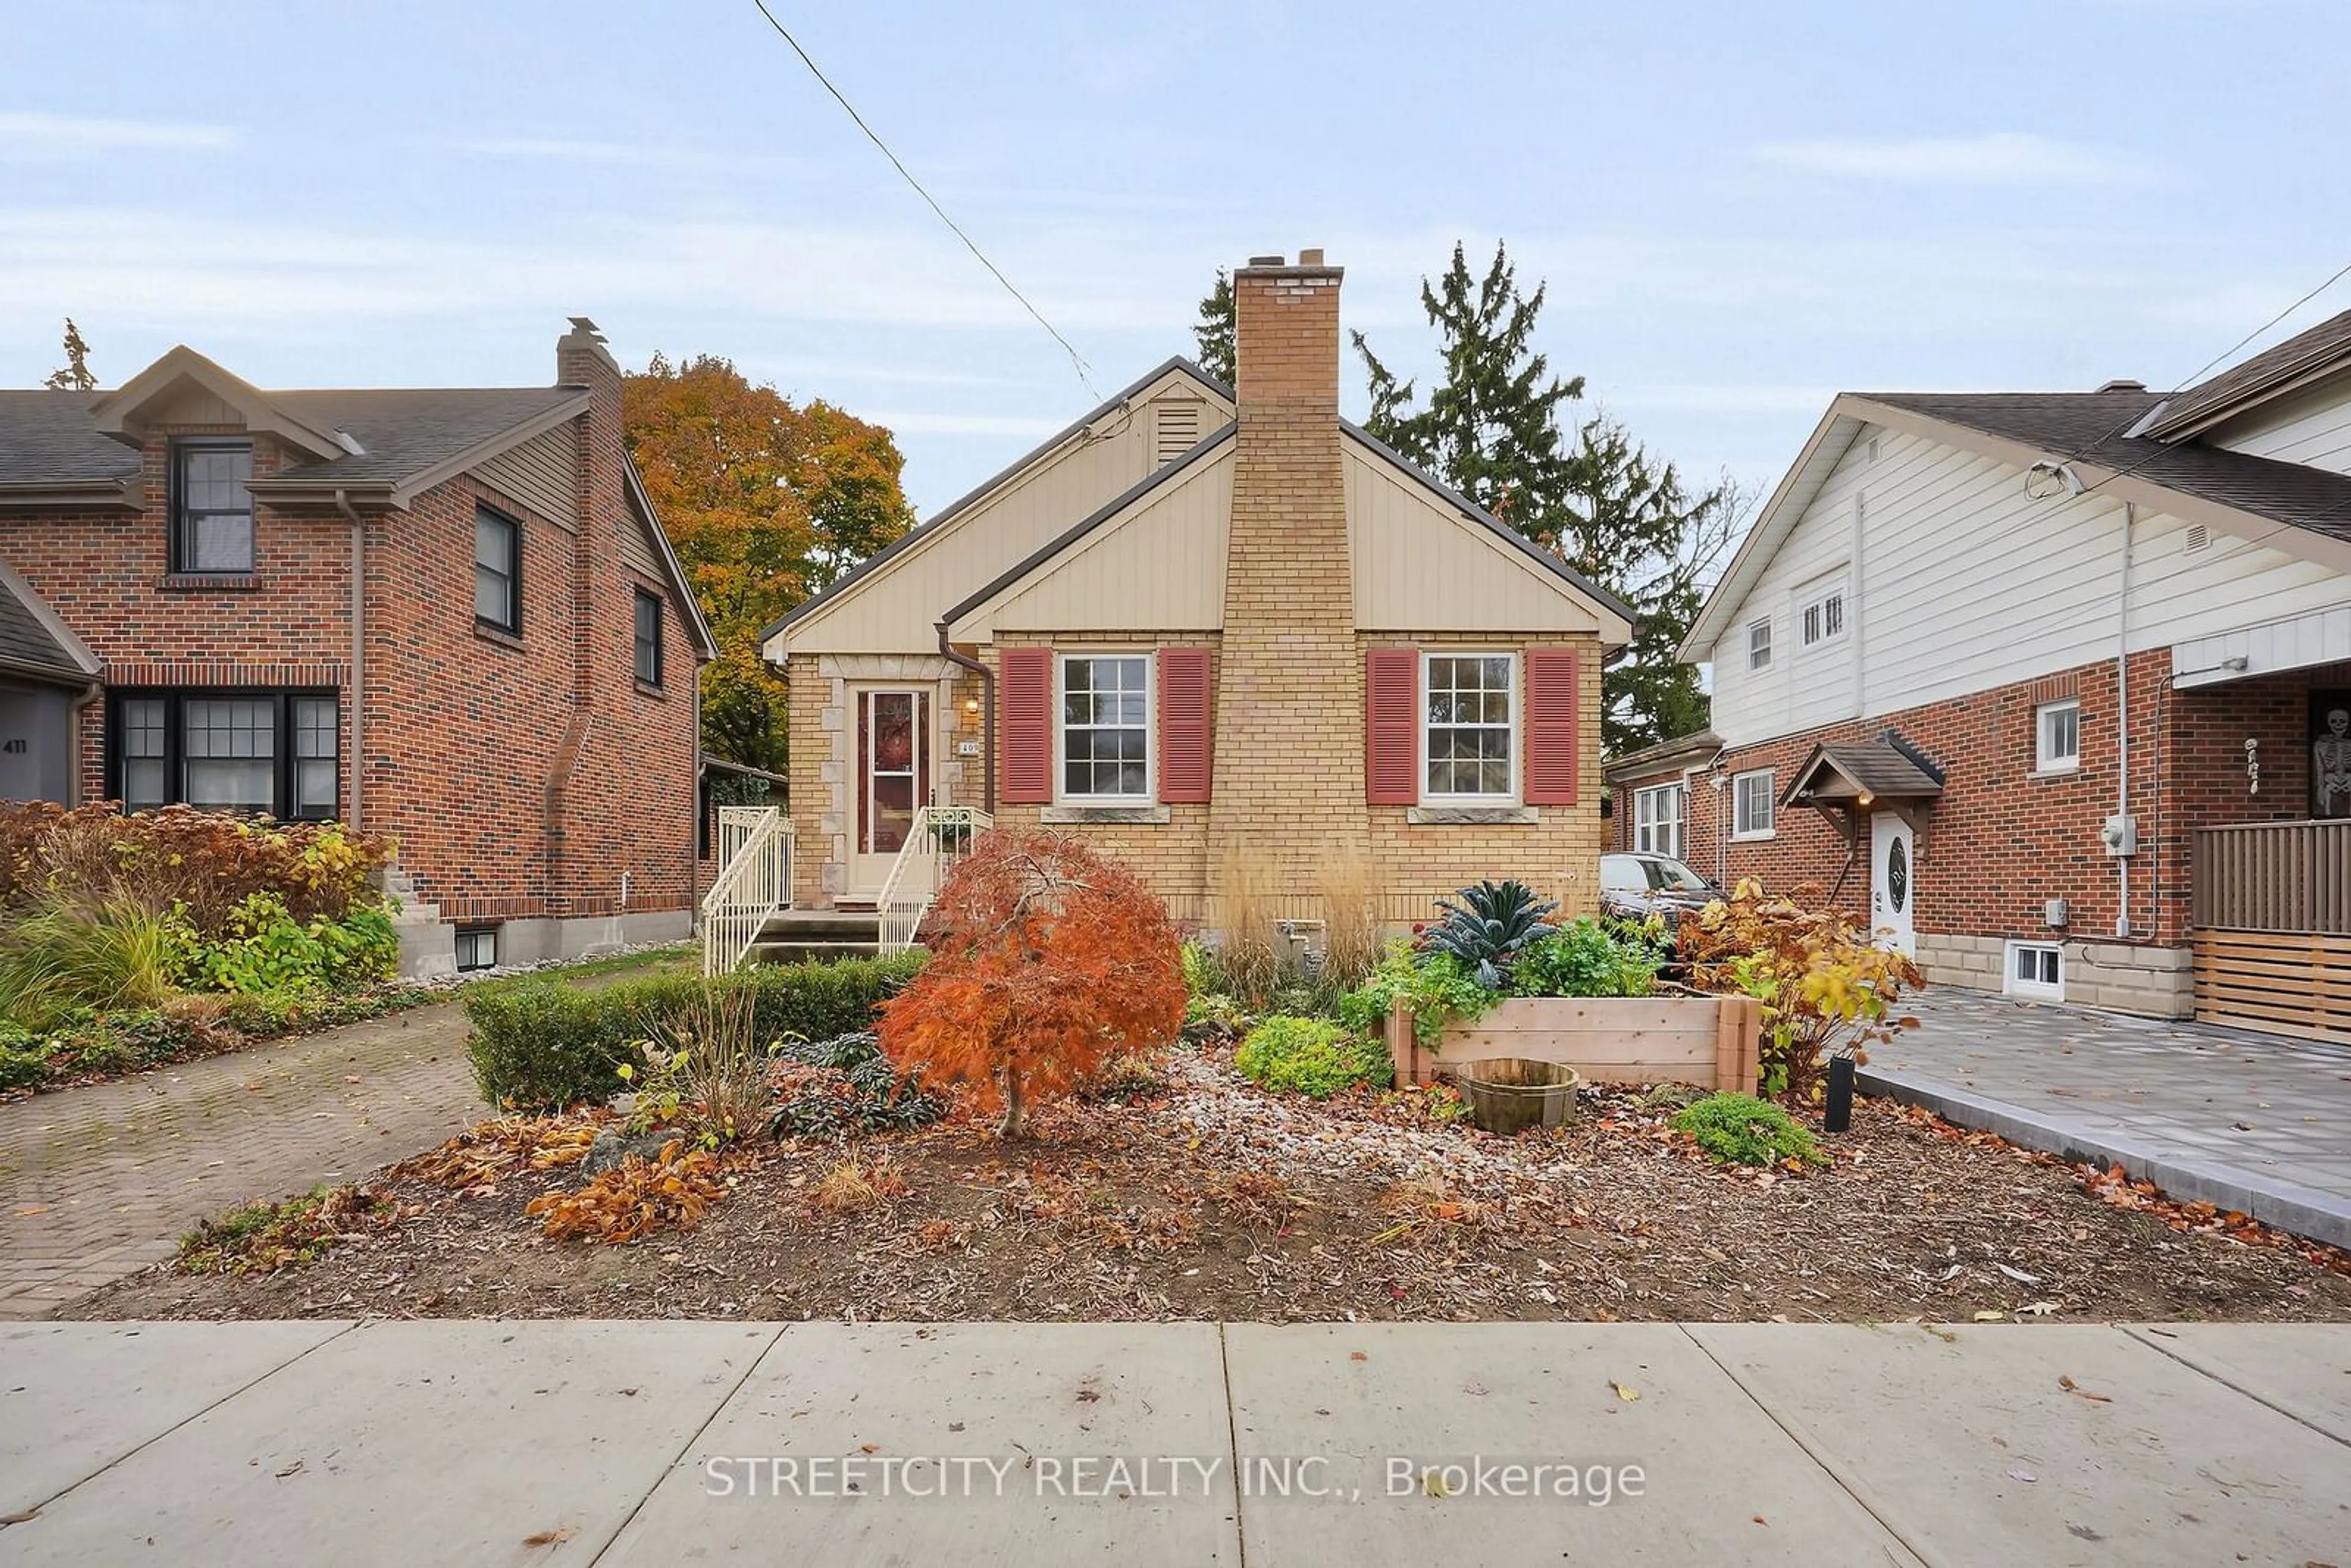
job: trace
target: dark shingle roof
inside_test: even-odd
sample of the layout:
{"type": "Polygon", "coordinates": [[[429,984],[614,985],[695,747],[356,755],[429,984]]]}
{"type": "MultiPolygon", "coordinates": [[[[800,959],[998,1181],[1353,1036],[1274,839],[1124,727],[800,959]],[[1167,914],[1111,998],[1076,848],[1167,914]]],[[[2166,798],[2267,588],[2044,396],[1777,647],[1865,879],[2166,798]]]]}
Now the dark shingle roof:
{"type": "Polygon", "coordinates": [[[2149,433],[2162,437],[2199,427],[2236,404],[2322,371],[2331,363],[2351,359],[2351,311],[2345,311],[2190,388],[2175,397],[2149,433]]]}
{"type": "Polygon", "coordinates": [[[561,387],[524,388],[330,390],[270,393],[272,401],[306,423],[325,431],[348,431],[366,452],[289,466],[275,476],[287,479],[329,479],[338,482],[398,482],[428,471],[506,432],[579,398],[580,389],[561,387]]]}
{"type": "Polygon", "coordinates": [[[1823,768],[1833,770],[1859,789],[1887,800],[1939,798],[1944,785],[1938,771],[1922,764],[1921,756],[1889,731],[1873,738],[1819,744],[1797,769],[1782,801],[1785,805],[1819,792],[1818,779],[1823,768]]]}
{"type": "Polygon", "coordinates": [[[35,609],[32,591],[11,572],[0,571],[0,665],[53,673],[70,679],[86,679],[96,671],[62,644],[35,609]]]}
{"type": "MultiPolygon", "coordinates": [[[[348,430],[365,452],[282,468],[273,478],[360,484],[403,482],[580,397],[576,387],[335,390],[282,392],[266,394],[289,415],[320,431],[348,430]]],[[[0,483],[47,484],[123,479],[138,474],[138,451],[97,430],[91,410],[101,393],[0,390],[0,483]]]]}
{"type": "Polygon", "coordinates": [[[141,460],[137,451],[97,431],[90,410],[103,393],[80,392],[0,390],[0,482],[49,483],[98,482],[125,479],[138,474],[141,460]]]}
{"type": "Polygon", "coordinates": [[[2192,441],[2171,444],[2124,434],[2162,399],[2141,390],[2080,393],[1861,393],[1865,399],[2042,449],[2053,457],[2082,461],[2137,476],[2173,491],[2351,542],[2351,477],[2311,466],[2257,457],[2192,441]]]}

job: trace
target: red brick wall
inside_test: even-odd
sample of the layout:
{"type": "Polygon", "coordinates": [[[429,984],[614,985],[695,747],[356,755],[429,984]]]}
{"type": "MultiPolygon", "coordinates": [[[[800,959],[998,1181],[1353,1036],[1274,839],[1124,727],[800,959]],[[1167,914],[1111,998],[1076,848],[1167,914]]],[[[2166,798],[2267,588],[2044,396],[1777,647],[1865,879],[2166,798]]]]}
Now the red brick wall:
{"type": "MultiPolygon", "coordinates": [[[[1781,808],[1771,841],[1729,841],[1729,774],[1769,765],[1780,793],[1818,741],[1872,737],[1890,727],[1947,769],[1945,792],[1917,842],[1914,909],[1921,933],[2047,937],[2043,908],[2049,898],[2068,899],[2070,936],[2111,941],[2118,905],[2116,862],[2104,852],[2097,832],[2117,801],[2116,667],[2106,662],[1927,706],[1832,727],[1726,752],[1720,789],[1704,774],[1692,783],[1688,861],[1705,874],[1759,875],[1771,887],[1807,882],[1835,888],[1835,902],[1856,912],[1869,905],[1868,824],[1848,870],[1843,836],[1810,809],[1781,808]],[[2081,700],[2081,767],[2070,774],[2035,778],[2035,706],[2070,695],[2081,700]]],[[[2129,666],[2131,809],[2138,822],[2140,852],[2130,863],[2134,936],[2176,946],[2187,940],[2194,826],[2307,816],[2306,688],[2351,682],[2351,672],[2310,672],[2183,693],[2171,690],[2169,648],[2136,653],[2129,666]],[[2261,739],[2262,794],[2247,794],[2243,740],[2261,739]]]]}
{"type": "MultiPolygon", "coordinates": [[[[448,919],[615,914],[626,872],[630,911],[686,908],[694,893],[695,657],[684,625],[664,592],[664,688],[644,691],[633,680],[633,573],[619,546],[626,528],[618,369],[568,350],[563,372],[592,386],[580,486],[590,524],[576,531],[463,476],[423,494],[409,510],[369,517],[363,824],[398,839],[401,864],[448,919]],[[473,538],[477,498],[523,523],[523,635],[517,641],[477,631],[473,612],[473,538]]],[[[168,587],[166,461],[171,434],[225,433],[185,426],[152,432],[144,449],[145,506],[141,512],[0,513],[0,551],[106,662],[109,685],[332,686],[343,701],[344,813],[353,779],[349,671],[350,523],[333,508],[256,507],[256,572],[248,587],[168,587]]],[[[104,797],[102,703],[84,713],[80,774],[85,799],[104,797]]],[[[256,437],[256,476],[284,465],[284,455],[268,437],[256,437]]]]}

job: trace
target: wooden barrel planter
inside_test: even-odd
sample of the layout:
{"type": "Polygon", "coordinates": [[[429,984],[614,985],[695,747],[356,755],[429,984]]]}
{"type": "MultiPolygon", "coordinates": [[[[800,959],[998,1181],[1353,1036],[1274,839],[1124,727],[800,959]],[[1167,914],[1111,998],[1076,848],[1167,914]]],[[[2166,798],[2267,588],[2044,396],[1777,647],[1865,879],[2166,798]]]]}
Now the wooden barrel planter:
{"type": "Polygon", "coordinates": [[[1759,1074],[1760,1003],[1750,998],[1731,996],[1656,996],[1645,998],[1511,998],[1473,1021],[1447,1024],[1434,1051],[1417,1040],[1408,1003],[1399,1001],[1386,1026],[1398,1084],[1426,1085],[1455,1064],[1491,1059],[1513,1059],[1573,1067],[1586,1082],[1646,1083],[1680,1081],[1713,1090],[1753,1092],[1759,1074]]]}
{"type": "Polygon", "coordinates": [[[1582,1082],[1576,1069],[1550,1062],[1516,1058],[1478,1060],[1452,1064],[1446,1071],[1467,1103],[1471,1118],[1483,1129],[1500,1135],[1514,1134],[1531,1127],[1558,1128],[1573,1118],[1577,1109],[1576,1095],[1582,1082]]]}

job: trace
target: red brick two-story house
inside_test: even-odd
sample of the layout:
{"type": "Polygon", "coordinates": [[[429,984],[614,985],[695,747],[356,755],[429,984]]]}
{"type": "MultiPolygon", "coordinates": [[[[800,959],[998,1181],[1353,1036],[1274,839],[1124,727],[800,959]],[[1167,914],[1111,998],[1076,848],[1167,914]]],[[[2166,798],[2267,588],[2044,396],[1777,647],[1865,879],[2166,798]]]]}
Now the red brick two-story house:
{"type": "Polygon", "coordinates": [[[621,371],[591,323],[579,318],[558,346],[555,384],[528,388],[262,392],[183,346],[110,392],[0,392],[0,789],[11,798],[120,801],[131,811],[176,801],[289,819],[334,819],[396,841],[404,969],[413,974],[515,962],[687,933],[694,902],[698,681],[712,639],[624,450],[621,371]]]}

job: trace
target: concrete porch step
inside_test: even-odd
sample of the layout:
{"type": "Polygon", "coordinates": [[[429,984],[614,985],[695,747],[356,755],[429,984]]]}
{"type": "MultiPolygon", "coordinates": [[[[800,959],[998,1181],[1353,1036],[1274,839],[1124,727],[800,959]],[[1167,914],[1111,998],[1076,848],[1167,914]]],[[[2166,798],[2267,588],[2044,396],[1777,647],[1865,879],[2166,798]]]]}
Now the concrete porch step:
{"type": "Polygon", "coordinates": [[[878,954],[879,917],[872,912],[832,910],[786,910],[771,917],[750,949],[749,961],[759,963],[827,962],[844,957],[870,957],[878,954]]]}

